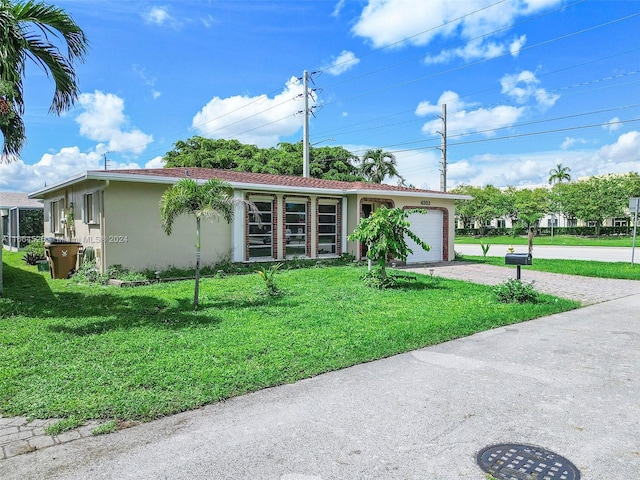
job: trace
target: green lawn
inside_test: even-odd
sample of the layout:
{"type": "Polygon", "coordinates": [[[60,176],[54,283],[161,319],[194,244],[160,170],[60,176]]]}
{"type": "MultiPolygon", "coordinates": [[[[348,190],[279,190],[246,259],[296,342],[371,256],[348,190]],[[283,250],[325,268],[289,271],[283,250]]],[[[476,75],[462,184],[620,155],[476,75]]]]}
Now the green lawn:
{"type": "MultiPolygon", "coordinates": [[[[531,266],[522,266],[521,269],[527,269],[547,272],[590,277],[618,279],[640,280],[640,265],[631,266],[629,262],[608,262],[577,260],[549,259],[534,258],[531,266]]],[[[505,257],[486,256],[488,257],[476,256],[462,255],[460,260],[484,263],[499,266],[505,266],[505,257]]],[[[509,266],[509,268],[517,268],[514,266],[509,266]]]]}
{"type": "MultiPolygon", "coordinates": [[[[571,235],[556,235],[552,238],[549,236],[537,236],[533,238],[534,245],[573,246],[599,246],[622,247],[632,247],[633,237],[625,237],[605,236],[596,238],[575,236],[571,235]]],[[[481,244],[479,243],[502,245],[528,245],[528,236],[523,236],[512,237],[510,236],[487,236],[479,238],[475,238],[471,236],[455,236],[455,244],[481,244]]],[[[636,246],[640,243],[636,238],[636,246]]]]}
{"type": "Polygon", "coordinates": [[[64,280],[50,280],[46,274],[22,265],[18,254],[4,254],[5,296],[0,303],[0,413],[38,418],[70,418],[77,422],[89,419],[145,420],[193,408],[263,388],[289,382],[497,327],[578,307],[578,303],[542,296],[541,304],[497,304],[490,287],[422,276],[396,289],[380,291],[363,286],[359,278],[365,270],[357,266],[314,268],[278,272],[277,280],[285,295],[278,297],[264,296],[262,279],[253,274],[204,279],[201,284],[201,309],[192,310],[193,281],[184,281],[129,288],[83,286],[64,280]]]}

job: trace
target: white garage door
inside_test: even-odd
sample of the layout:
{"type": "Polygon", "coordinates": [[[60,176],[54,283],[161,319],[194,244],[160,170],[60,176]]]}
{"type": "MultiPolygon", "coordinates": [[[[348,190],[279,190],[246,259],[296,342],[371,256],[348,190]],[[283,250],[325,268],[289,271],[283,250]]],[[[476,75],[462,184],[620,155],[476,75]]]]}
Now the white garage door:
{"type": "Polygon", "coordinates": [[[427,214],[422,214],[414,213],[409,215],[408,219],[410,223],[410,230],[432,247],[428,252],[424,250],[408,237],[406,239],[407,244],[414,253],[409,255],[407,259],[407,263],[439,262],[443,260],[442,256],[443,246],[443,212],[439,210],[429,210],[427,214]]]}

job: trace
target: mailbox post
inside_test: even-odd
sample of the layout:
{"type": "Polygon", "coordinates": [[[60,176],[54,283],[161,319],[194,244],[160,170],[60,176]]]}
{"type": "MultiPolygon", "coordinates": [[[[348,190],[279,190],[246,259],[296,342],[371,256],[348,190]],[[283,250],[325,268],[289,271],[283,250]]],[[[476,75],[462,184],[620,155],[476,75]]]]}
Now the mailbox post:
{"type": "Polygon", "coordinates": [[[521,280],[521,265],[532,265],[532,255],[529,253],[507,253],[505,257],[505,265],[516,265],[517,269],[517,280],[521,280]]]}

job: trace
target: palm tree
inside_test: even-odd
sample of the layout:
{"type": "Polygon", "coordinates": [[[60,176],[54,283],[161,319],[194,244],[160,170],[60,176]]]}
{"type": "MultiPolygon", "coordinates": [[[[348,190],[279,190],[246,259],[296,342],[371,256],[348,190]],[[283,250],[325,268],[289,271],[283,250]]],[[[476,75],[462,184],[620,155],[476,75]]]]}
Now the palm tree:
{"type": "Polygon", "coordinates": [[[549,171],[549,184],[556,183],[561,183],[566,180],[566,181],[570,181],[571,177],[569,173],[571,168],[567,167],[563,167],[562,164],[557,164],[556,168],[549,171]]]}
{"type": "Polygon", "coordinates": [[[55,86],[50,112],[60,114],[73,106],[78,95],[79,89],[74,68],[74,61],[83,61],[88,49],[88,42],[82,30],[63,9],[32,0],[15,3],[8,0],[0,0],[0,127],[4,140],[0,162],[7,163],[17,159],[26,139],[25,129],[22,117],[24,113],[23,80],[27,59],[31,60],[53,79],[55,86]],[[67,55],[61,53],[58,45],[52,42],[53,37],[63,41],[67,48],[67,55]]]}
{"type": "Polygon", "coordinates": [[[383,151],[382,149],[368,149],[360,160],[362,163],[360,170],[367,180],[373,183],[382,183],[386,177],[397,177],[403,181],[405,180],[399,173],[397,169],[397,162],[395,157],[392,153],[383,151]]]}
{"type": "Polygon", "coordinates": [[[232,188],[230,184],[218,179],[212,179],[200,185],[193,178],[183,178],[165,191],[161,198],[160,204],[162,227],[167,235],[171,235],[173,223],[177,217],[183,214],[194,215],[196,220],[196,261],[195,278],[194,307],[198,306],[200,266],[200,250],[201,246],[200,237],[201,219],[209,217],[224,219],[227,223],[231,223],[237,205],[248,205],[252,214],[258,215],[258,211],[253,203],[232,196],[231,192],[232,188]]]}

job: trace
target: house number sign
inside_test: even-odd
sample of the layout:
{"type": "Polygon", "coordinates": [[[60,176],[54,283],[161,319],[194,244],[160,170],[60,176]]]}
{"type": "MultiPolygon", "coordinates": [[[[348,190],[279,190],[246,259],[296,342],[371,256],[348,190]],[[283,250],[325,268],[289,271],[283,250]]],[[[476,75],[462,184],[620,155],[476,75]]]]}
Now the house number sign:
{"type": "Polygon", "coordinates": [[[428,200],[423,200],[419,203],[424,206],[428,206],[430,205],[430,201],[428,200]]]}

